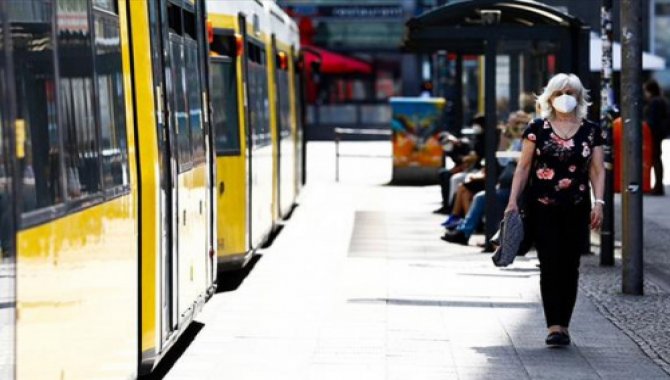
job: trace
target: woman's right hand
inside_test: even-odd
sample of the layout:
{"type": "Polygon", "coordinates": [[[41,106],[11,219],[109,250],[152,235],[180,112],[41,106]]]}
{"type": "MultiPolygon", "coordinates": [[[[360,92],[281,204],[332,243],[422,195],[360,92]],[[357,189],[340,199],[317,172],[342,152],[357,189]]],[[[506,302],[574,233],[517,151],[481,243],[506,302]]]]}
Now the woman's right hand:
{"type": "Polygon", "coordinates": [[[514,211],[518,212],[518,206],[516,202],[509,202],[505,210],[504,214],[506,214],[510,213],[514,211]]]}

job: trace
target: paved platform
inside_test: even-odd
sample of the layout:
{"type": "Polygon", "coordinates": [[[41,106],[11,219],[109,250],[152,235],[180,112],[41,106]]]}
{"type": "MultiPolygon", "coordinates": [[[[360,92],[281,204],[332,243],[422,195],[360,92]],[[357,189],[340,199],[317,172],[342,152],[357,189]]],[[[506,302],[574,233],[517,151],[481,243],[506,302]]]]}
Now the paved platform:
{"type": "MultiPolygon", "coordinates": [[[[236,290],[218,293],[208,302],[181,357],[169,368],[166,379],[403,379],[665,379],[669,376],[583,294],[579,297],[571,329],[574,345],[564,349],[550,349],[544,346],[545,329],[539,294],[537,262],[533,255],[518,260],[513,266],[502,270],[492,266],[489,255],[480,253],[480,248],[448,244],[439,240],[442,217],[429,213],[440,203],[438,187],[395,187],[384,185],[390,177],[390,161],[382,159],[343,160],[340,184],[334,182],[333,146],[328,143],[311,143],[308,150],[310,180],[291,219],[270,248],[263,250],[254,268],[236,290]]],[[[390,148],[384,144],[351,145],[351,149],[384,154],[390,148]]]]}

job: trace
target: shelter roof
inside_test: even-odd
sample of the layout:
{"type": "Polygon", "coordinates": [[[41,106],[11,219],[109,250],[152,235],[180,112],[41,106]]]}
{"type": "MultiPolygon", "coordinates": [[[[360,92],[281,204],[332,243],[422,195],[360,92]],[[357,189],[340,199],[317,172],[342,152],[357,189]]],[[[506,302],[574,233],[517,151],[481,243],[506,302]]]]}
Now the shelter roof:
{"type": "Polygon", "coordinates": [[[544,25],[551,25],[569,27],[578,27],[584,24],[581,20],[558,9],[534,0],[461,0],[431,10],[409,20],[406,25],[411,28],[417,28],[441,25],[458,26],[481,26],[491,24],[515,24],[527,26],[544,25]]]}

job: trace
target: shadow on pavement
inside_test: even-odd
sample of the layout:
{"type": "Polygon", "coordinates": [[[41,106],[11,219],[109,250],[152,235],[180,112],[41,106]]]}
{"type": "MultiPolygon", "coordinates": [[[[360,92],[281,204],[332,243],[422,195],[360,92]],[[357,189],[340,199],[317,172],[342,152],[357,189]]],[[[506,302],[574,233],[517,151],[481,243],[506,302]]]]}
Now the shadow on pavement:
{"type": "Polygon", "coordinates": [[[464,301],[442,300],[421,300],[407,299],[385,298],[355,298],[353,299],[348,299],[347,302],[356,304],[373,303],[385,303],[390,305],[405,306],[417,306],[440,307],[464,307],[468,308],[477,307],[488,308],[492,307],[501,308],[533,308],[537,306],[537,304],[533,302],[512,302],[490,301],[464,301]]]}
{"type": "Polygon", "coordinates": [[[166,356],[162,359],[160,363],[150,375],[143,376],[139,377],[139,380],[154,380],[163,379],[181,357],[195,339],[204,326],[204,324],[199,322],[193,321],[173,346],[169,350],[166,356]]]}
{"type": "Polygon", "coordinates": [[[262,255],[256,253],[247,264],[244,268],[234,271],[219,273],[217,279],[217,288],[216,293],[220,293],[232,291],[236,290],[241,285],[257,263],[261,259],[262,255]]]}

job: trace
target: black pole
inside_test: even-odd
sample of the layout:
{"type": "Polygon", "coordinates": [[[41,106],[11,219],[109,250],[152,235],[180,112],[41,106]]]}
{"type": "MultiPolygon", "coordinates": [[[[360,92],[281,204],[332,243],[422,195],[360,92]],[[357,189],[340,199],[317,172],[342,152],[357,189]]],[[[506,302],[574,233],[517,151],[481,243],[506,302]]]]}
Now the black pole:
{"type": "Polygon", "coordinates": [[[600,235],[600,266],[614,266],[614,186],[613,165],[614,161],[612,125],[614,111],[612,87],[612,45],[613,41],[612,24],[612,0],[603,0],[601,11],[602,66],[601,75],[600,110],[600,117],[602,129],[607,133],[607,140],[604,146],[606,175],[604,197],[605,204],[603,210],[603,222],[600,235]]]}
{"type": "Polygon", "coordinates": [[[498,204],[496,195],[497,169],[497,161],[495,155],[497,148],[497,133],[496,126],[497,122],[496,107],[496,67],[497,41],[494,39],[489,39],[486,44],[485,67],[485,118],[486,122],[485,131],[485,158],[486,180],[485,184],[486,214],[485,236],[486,240],[485,251],[491,251],[492,247],[490,243],[490,240],[497,229],[499,220],[496,220],[498,204]]]}
{"type": "Polygon", "coordinates": [[[622,189],[623,199],[623,266],[622,289],[625,294],[643,295],[643,226],[642,167],[641,70],[642,66],[641,35],[642,30],[641,25],[642,3],[638,0],[621,0],[622,42],[622,80],[621,84],[623,132],[622,156],[624,185],[622,189]]]}
{"type": "Polygon", "coordinates": [[[461,130],[464,125],[463,95],[463,56],[459,53],[457,53],[455,65],[455,79],[454,84],[456,87],[456,95],[454,107],[455,111],[455,119],[454,121],[455,125],[454,130],[459,137],[461,134],[461,130]]]}

